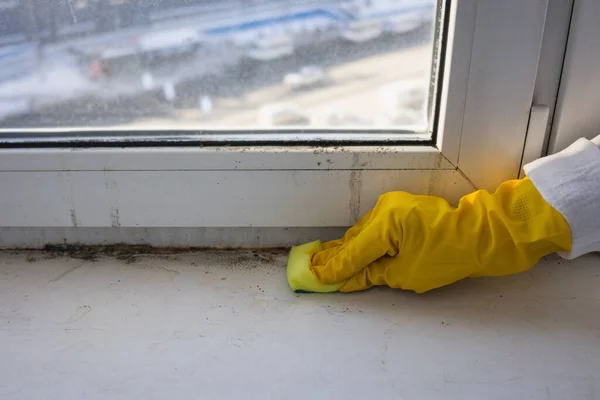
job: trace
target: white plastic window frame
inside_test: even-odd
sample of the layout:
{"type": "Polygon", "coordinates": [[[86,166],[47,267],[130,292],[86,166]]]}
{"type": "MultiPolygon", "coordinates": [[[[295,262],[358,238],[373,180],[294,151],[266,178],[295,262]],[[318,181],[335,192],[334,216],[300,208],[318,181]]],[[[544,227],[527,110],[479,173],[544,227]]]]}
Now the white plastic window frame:
{"type": "Polygon", "coordinates": [[[440,91],[440,117],[434,143],[424,145],[330,146],[255,146],[84,148],[0,148],[0,228],[54,227],[131,228],[147,227],[170,228],[203,227],[348,227],[374,205],[379,195],[388,191],[399,190],[443,196],[453,204],[463,195],[477,188],[494,189],[501,181],[518,177],[522,157],[549,0],[452,0],[450,4],[444,74],[440,91]]]}
{"type": "Polygon", "coordinates": [[[600,60],[600,26],[597,22],[600,18],[600,2],[593,0],[578,0],[573,2],[572,17],[569,29],[568,40],[554,117],[549,129],[547,153],[552,154],[564,149],[581,137],[591,139],[600,134],[600,93],[597,89],[600,85],[600,71],[598,67],[600,60]]]}

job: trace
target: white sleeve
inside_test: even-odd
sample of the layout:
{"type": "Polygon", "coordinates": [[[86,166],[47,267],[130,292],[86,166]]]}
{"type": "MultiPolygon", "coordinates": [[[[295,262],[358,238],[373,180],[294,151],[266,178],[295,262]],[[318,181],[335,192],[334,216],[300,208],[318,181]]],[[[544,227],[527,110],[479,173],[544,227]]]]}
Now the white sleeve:
{"type": "Polygon", "coordinates": [[[524,171],[534,184],[545,200],[565,217],[570,226],[572,238],[572,248],[570,252],[563,252],[559,253],[563,258],[572,259],[591,251],[600,251],[600,135],[592,140],[580,139],[564,150],[556,154],[539,159],[524,166],[524,171]]]}

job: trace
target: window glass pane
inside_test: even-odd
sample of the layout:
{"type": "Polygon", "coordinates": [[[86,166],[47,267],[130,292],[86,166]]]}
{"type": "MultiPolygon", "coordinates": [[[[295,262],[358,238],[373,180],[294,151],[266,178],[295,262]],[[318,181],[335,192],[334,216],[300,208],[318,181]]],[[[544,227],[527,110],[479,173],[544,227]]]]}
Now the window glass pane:
{"type": "Polygon", "coordinates": [[[0,0],[0,128],[31,128],[84,127],[146,129],[240,129],[305,128],[324,129],[403,129],[419,132],[429,131],[431,69],[434,53],[434,38],[437,4],[436,0],[0,0]]]}

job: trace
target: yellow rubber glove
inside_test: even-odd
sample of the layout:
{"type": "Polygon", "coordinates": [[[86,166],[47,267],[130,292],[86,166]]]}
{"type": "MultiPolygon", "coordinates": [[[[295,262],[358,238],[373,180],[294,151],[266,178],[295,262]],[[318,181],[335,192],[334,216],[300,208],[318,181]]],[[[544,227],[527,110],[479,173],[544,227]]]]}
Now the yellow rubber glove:
{"type": "Polygon", "coordinates": [[[499,276],[522,272],[533,266],[542,256],[559,251],[569,251],[571,246],[571,231],[564,217],[544,200],[530,180],[526,179],[504,182],[494,194],[481,190],[461,198],[457,208],[452,207],[443,199],[434,196],[414,195],[403,192],[393,192],[381,196],[376,206],[340,239],[323,244],[322,250],[313,254],[309,264],[319,283],[327,285],[322,291],[338,290],[348,292],[366,289],[374,285],[381,285],[410,290],[420,293],[450,284],[466,277],[499,276]]]}

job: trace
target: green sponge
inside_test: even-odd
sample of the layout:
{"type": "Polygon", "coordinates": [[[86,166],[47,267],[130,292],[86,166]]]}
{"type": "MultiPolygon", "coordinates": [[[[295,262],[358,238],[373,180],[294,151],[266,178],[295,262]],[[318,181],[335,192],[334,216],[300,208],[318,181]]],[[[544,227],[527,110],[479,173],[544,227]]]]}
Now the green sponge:
{"type": "Polygon", "coordinates": [[[296,246],[291,249],[288,261],[287,270],[287,277],[290,288],[295,292],[316,292],[325,293],[338,291],[345,283],[345,281],[335,284],[324,284],[320,283],[315,275],[310,269],[311,261],[311,256],[317,252],[323,250],[322,242],[318,241],[314,241],[300,246],[296,246]]]}

